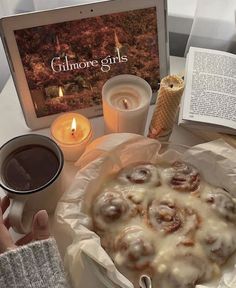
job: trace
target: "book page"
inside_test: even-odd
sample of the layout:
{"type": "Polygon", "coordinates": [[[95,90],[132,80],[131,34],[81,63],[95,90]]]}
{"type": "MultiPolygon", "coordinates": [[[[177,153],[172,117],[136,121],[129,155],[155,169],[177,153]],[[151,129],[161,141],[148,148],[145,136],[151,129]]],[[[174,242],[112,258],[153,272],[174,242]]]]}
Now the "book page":
{"type": "Polygon", "coordinates": [[[236,55],[220,51],[191,47],[189,52],[187,66],[187,78],[182,111],[183,120],[188,120],[200,122],[205,122],[213,124],[226,126],[230,128],[236,129],[236,55]]]}

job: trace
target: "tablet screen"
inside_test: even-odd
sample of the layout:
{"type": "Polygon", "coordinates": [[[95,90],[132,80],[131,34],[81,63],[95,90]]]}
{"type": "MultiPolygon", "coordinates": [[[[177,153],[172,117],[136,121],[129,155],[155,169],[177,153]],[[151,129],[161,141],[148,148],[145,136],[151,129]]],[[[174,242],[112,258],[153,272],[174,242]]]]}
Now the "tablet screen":
{"type": "Polygon", "coordinates": [[[131,74],[139,76],[148,81],[154,92],[157,90],[160,77],[158,45],[157,20],[156,7],[129,11],[53,24],[18,30],[14,31],[18,48],[37,117],[42,117],[58,113],[89,108],[94,109],[94,116],[102,111],[96,108],[101,107],[102,101],[101,93],[102,87],[106,80],[116,75],[123,74],[131,74]]]}

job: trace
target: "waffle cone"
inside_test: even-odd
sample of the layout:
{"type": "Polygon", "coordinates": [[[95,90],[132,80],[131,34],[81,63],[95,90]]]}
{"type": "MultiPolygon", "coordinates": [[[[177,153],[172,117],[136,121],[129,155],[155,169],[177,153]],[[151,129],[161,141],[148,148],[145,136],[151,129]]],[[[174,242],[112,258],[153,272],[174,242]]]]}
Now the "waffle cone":
{"type": "Polygon", "coordinates": [[[184,87],[184,81],[178,76],[173,75],[169,75],[162,79],[159,90],[155,108],[149,129],[148,137],[157,139],[163,136],[168,137],[172,130],[178,109],[181,97],[183,93],[184,87]]]}

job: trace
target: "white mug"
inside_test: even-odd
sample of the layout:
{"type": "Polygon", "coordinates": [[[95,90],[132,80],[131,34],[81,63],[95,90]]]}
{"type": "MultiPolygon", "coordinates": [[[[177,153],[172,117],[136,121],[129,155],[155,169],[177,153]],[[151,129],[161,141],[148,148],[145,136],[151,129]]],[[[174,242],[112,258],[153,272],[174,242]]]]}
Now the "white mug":
{"type": "MultiPolygon", "coordinates": [[[[8,216],[10,224],[16,232],[24,234],[30,232],[33,217],[36,212],[42,209],[47,211],[50,214],[54,212],[58,201],[63,192],[62,173],[64,161],[62,152],[57,144],[49,138],[45,136],[34,134],[27,134],[12,139],[3,145],[0,149],[0,185],[11,200],[11,203],[8,216]],[[55,167],[55,172],[50,179],[45,184],[30,190],[17,190],[4,180],[3,174],[4,166],[10,154],[18,149],[23,148],[28,145],[37,145],[42,146],[50,150],[58,160],[58,167],[55,167]]],[[[40,173],[41,167],[38,167],[37,173],[40,173]]],[[[31,161],[34,161],[33,156],[31,161]]]]}

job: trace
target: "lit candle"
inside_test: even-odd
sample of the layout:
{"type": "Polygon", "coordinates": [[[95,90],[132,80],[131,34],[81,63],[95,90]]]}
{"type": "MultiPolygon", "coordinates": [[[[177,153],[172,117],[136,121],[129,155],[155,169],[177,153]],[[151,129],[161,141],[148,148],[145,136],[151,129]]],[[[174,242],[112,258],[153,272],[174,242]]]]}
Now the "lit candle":
{"type": "Polygon", "coordinates": [[[63,97],[63,91],[61,86],[59,86],[59,97],[63,97]]]}
{"type": "Polygon", "coordinates": [[[81,156],[90,140],[92,136],[92,131],[90,121],[85,117],[80,114],[76,113],[65,113],[55,119],[51,126],[51,133],[53,138],[57,143],[60,147],[63,152],[65,160],[71,161],[75,161],[81,156]]]}
{"type": "Polygon", "coordinates": [[[105,131],[106,133],[125,132],[140,134],[144,134],[147,116],[152,94],[152,90],[149,84],[143,79],[139,77],[132,75],[120,75],[112,78],[107,81],[104,85],[102,90],[103,108],[105,131]]]}

